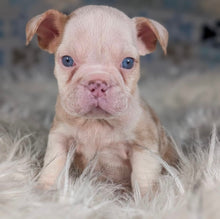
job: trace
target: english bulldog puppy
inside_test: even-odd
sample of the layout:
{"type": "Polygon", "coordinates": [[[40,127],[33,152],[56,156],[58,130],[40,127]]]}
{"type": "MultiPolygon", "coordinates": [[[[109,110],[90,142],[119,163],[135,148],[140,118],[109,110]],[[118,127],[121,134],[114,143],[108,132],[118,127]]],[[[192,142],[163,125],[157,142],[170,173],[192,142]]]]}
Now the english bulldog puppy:
{"type": "Polygon", "coordinates": [[[137,83],[140,77],[140,61],[139,57],[154,52],[158,40],[165,54],[168,41],[168,32],[162,25],[155,21],[144,17],[138,17],[130,18],[122,12],[114,8],[106,6],[86,6],[73,11],[69,16],[52,9],[32,18],[27,24],[26,29],[27,45],[36,33],[39,47],[44,50],[55,54],[55,65],[54,72],[58,85],[58,94],[56,106],[56,112],[51,130],[49,134],[47,149],[44,161],[44,166],[38,183],[48,188],[54,185],[65,164],[69,148],[72,143],[76,148],[73,164],[79,170],[83,171],[90,161],[97,155],[96,171],[101,171],[102,178],[134,190],[134,185],[138,185],[142,196],[155,184],[162,170],[162,166],[153,154],[157,155],[170,164],[174,163],[177,158],[172,142],[165,132],[153,110],[140,99],[137,83]]]}

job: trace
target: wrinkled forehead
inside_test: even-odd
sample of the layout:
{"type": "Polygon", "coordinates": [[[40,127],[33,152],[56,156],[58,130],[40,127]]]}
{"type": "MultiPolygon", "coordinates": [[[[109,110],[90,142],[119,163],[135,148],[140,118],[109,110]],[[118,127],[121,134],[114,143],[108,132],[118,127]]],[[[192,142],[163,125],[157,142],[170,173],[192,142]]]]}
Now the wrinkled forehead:
{"type": "Polygon", "coordinates": [[[95,10],[94,12],[91,11],[86,13],[78,11],[72,14],[65,27],[63,37],[62,43],[64,47],[72,47],[87,51],[93,49],[100,50],[104,47],[110,47],[114,45],[119,47],[124,44],[131,45],[135,46],[136,41],[135,34],[135,28],[133,22],[126,15],[115,12],[102,10],[98,11],[95,10]]]}

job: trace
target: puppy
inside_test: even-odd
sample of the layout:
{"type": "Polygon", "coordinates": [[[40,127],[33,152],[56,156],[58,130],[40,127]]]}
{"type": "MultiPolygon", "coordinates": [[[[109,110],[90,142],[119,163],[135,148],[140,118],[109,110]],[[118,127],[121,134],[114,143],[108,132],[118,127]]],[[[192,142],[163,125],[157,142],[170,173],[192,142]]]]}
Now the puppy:
{"type": "Polygon", "coordinates": [[[162,168],[155,154],[161,156],[168,164],[173,164],[177,157],[171,141],[164,131],[153,110],[140,99],[137,83],[140,77],[140,65],[139,56],[148,54],[154,51],[158,40],[165,54],[168,41],[168,32],[162,25],[155,21],[142,17],[136,17],[131,19],[119,10],[106,6],[85,6],[74,11],[69,16],[54,10],[49,10],[31,19],[26,27],[27,46],[36,33],[38,40],[39,48],[55,54],[55,66],[54,73],[58,83],[59,91],[56,106],[56,112],[52,127],[49,134],[47,150],[44,161],[44,166],[39,181],[43,186],[48,188],[54,185],[65,164],[69,147],[72,143],[76,148],[75,157],[73,163],[75,167],[82,171],[95,156],[97,157],[96,171],[100,171],[105,180],[121,184],[131,189],[138,185],[142,196],[157,182],[158,177],[161,173],[162,168]]]}

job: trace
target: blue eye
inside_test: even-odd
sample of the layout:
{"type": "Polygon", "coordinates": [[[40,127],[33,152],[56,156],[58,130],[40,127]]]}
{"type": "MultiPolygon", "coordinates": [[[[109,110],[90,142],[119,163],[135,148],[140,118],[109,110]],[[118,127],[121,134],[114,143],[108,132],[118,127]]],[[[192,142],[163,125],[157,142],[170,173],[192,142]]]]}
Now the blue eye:
{"type": "Polygon", "coordinates": [[[125,58],[122,62],[122,68],[129,69],[131,69],[134,65],[134,59],[130,57],[125,58]]]}
{"type": "Polygon", "coordinates": [[[64,66],[69,67],[73,66],[74,64],[74,59],[73,61],[72,57],[68,56],[63,56],[62,58],[62,62],[64,66]]]}

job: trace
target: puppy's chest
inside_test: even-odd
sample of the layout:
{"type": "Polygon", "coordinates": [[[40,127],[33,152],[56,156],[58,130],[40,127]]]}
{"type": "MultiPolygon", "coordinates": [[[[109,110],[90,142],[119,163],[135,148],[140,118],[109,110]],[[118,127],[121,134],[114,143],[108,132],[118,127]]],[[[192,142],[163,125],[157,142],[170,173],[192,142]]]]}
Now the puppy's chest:
{"type": "Polygon", "coordinates": [[[116,148],[118,144],[118,148],[121,153],[126,150],[125,147],[127,141],[131,138],[131,134],[124,130],[119,128],[115,128],[111,126],[100,123],[95,123],[93,124],[88,124],[84,126],[78,128],[74,130],[73,135],[73,137],[77,145],[76,149],[78,153],[82,153],[89,159],[93,157],[95,153],[102,151],[110,150],[111,151],[115,151],[115,146],[116,148]]]}
{"type": "Polygon", "coordinates": [[[96,170],[102,172],[104,176],[116,182],[121,183],[127,182],[130,176],[131,169],[130,164],[129,158],[131,151],[131,149],[127,142],[128,142],[131,137],[131,133],[125,133],[121,130],[122,131],[118,130],[108,127],[97,126],[84,129],[79,129],[75,135],[76,147],[76,151],[74,160],[74,164],[78,169],[83,170],[89,163],[94,161],[96,166],[96,170]]]}

